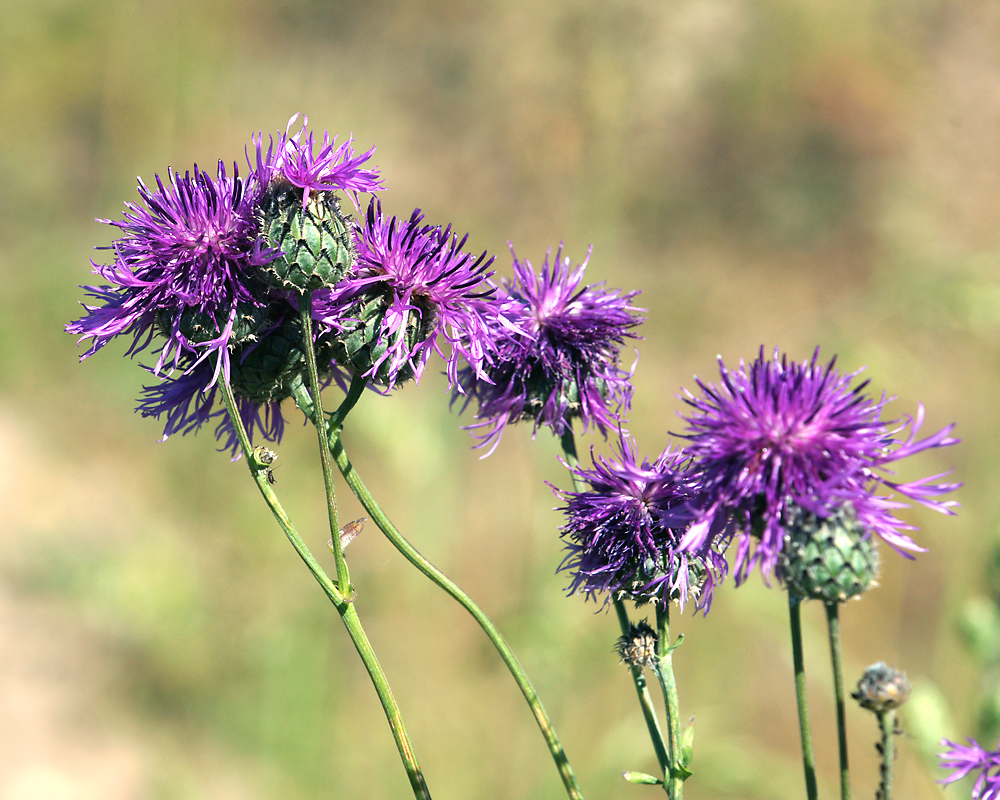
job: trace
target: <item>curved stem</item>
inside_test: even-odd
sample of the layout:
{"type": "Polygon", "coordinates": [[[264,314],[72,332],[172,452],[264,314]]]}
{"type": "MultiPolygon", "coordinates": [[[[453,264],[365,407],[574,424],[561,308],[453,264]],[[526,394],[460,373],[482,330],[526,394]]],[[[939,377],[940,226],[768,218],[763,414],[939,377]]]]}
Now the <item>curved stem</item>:
{"type": "Polygon", "coordinates": [[[339,525],[332,466],[326,427],[326,419],[322,406],[321,390],[312,333],[311,302],[311,292],[306,292],[299,297],[299,309],[302,332],[303,348],[306,358],[310,392],[315,413],[313,419],[317,433],[331,535],[332,549],[334,556],[339,587],[343,595],[349,598],[353,597],[348,570],[339,533],[339,525]]]}
{"type": "MultiPolygon", "coordinates": [[[[218,383],[229,417],[236,431],[243,455],[260,492],[292,545],[337,610],[362,660],[379,697],[416,800],[430,800],[430,794],[417,760],[400,712],[385,675],[368,640],[352,603],[348,601],[318,563],[292,524],[267,480],[267,466],[257,462],[253,455],[250,442],[238,410],[231,388],[224,375],[220,375],[218,383]]],[[[333,539],[339,541],[339,536],[335,533],[333,539]]]]}
{"type": "Polygon", "coordinates": [[[789,592],[788,596],[796,694],[806,788],[808,800],[817,800],[817,787],[815,771],[815,760],[813,750],[807,703],[801,628],[800,610],[802,597],[789,592]]]}
{"type": "Polygon", "coordinates": [[[830,643],[838,732],[840,769],[841,796],[842,800],[850,800],[850,788],[846,724],[839,616],[839,603],[825,603],[828,626],[828,635],[830,643]]]}
{"type": "MultiPolygon", "coordinates": [[[[639,703],[655,753],[663,775],[665,785],[670,782],[670,767],[671,761],[648,687],[641,666],[630,666],[630,670],[637,693],[639,703]]],[[[631,625],[624,603],[619,599],[613,602],[623,636],[630,636],[631,625]]]]}
{"type": "MultiPolygon", "coordinates": [[[[569,797],[575,800],[582,800],[583,795],[554,728],[532,684],[512,650],[493,623],[468,595],[423,556],[402,535],[373,498],[350,461],[339,437],[339,425],[331,433],[331,446],[333,457],[344,478],[372,519],[401,554],[423,574],[446,592],[471,614],[496,648],[529,705],[551,753],[569,797]]],[[[300,389],[295,396],[297,404],[309,415],[311,407],[309,397],[300,389]]]]}

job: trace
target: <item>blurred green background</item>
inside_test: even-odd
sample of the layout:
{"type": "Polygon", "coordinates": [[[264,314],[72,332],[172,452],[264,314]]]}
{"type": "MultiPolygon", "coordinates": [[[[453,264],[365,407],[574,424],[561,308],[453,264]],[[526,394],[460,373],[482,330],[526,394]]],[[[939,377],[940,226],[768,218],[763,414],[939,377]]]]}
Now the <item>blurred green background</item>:
{"type": "MultiPolygon", "coordinates": [[[[0,365],[0,800],[102,798],[399,798],[409,791],[379,706],[337,618],[264,509],[242,463],[231,464],[208,435],[156,444],[161,427],[132,413],[144,373],[114,345],[86,362],[62,326],[78,315],[94,246],[110,244],[113,230],[92,220],[119,217],[140,176],[242,159],[251,132],[279,130],[299,110],[317,127],[377,146],[391,214],[422,207],[430,220],[471,232],[471,249],[497,253],[499,274],[509,274],[508,241],[535,263],[561,240],[577,262],[594,245],[588,279],[642,292],[645,322],[631,428],[644,452],[656,455],[679,427],[679,388],[716,375],[716,353],[731,363],[776,345],[801,360],[818,344],[848,371],[867,365],[873,392],[895,394],[894,416],[927,405],[927,432],[955,420],[964,443],[905,467],[911,477],[957,467],[960,516],[907,512],[928,552],[911,563],[886,551],[880,587],[842,610],[849,684],[877,659],[906,670],[922,695],[903,718],[896,797],[940,797],[920,749],[938,736],[995,735],[996,632],[997,452],[1000,394],[1000,5],[990,0],[764,0],[412,2],[10,0],[0,5],[0,365]]],[[[657,788],[625,786],[620,771],[656,769],[629,680],[613,654],[615,617],[564,593],[556,501],[544,481],[567,485],[552,437],[511,428],[494,456],[481,461],[448,405],[443,378],[432,368],[423,382],[390,398],[367,397],[344,436],[359,470],[403,531],[492,614],[533,676],[589,798],[660,797],[657,788]]],[[[369,529],[349,550],[360,612],[393,685],[436,798],[557,798],[563,791],[526,706],[486,640],[468,618],[369,529]]],[[[674,626],[688,637],[675,657],[683,715],[698,718],[690,800],[802,797],[784,593],[757,580],[721,589],[708,618],[686,616],[674,626]]],[[[322,493],[309,432],[292,423],[280,450],[277,490],[317,554],[325,549],[322,493]]],[[[809,604],[803,614],[821,787],[831,797],[836,787],[836,751],[822,608],[809,604]]],[[[873,796],[877,773],[874,717],[848,708],[856,796],[873,796]]],[[[345,496],[345,519],[361,515],[345,496]]]]}

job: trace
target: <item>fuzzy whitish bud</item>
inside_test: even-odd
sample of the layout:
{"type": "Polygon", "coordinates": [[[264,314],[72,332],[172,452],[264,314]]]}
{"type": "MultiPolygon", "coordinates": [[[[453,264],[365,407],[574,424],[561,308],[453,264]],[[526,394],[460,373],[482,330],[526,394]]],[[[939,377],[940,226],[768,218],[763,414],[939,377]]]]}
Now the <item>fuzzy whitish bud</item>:
{"type": "Polygon", "coordinates": [[[785,544],[779,558],[779,573],[789,591],[807,598],[821,600],[828,603],[838,603],[861,594],[873,585],[878,571],[879,559],[874,539],[858,522],[852,508],[846,504],[824,519],[798,508],[792,510],[786,528],[785,544]]]}
{"type": "Polygon", "coordinates": [[[278,181],[270,187],[263,198],[260,219],[260,230],[266,246],[280,251],[281,255],[259,268],[259,275],[267,284],[283,289],[304,292],[334,286],[352,267],[356,259],[351,217],[342,214],[338,197],[332,192],[311,192],[306,205],[302,204],[303,189],[278,181]]]}
{"type": "Polygon", "coordinates": [[[413,298],[405,326],[386,326],[386,314],[391,313],[391,298],[387,298],[383,291],[376,289],[373,294],[367,294],[346,313],[334,341],[333,357],[338,364],[368,377],[375,383],[385,386],[398,385],[415,377],[413,363],[395,364],[389,350],[399,350],[398,343],[405,338],[405,352],[416,353],[418,345],[425,341],[435,329],[436,317],[432,308],[418,297],[413,298]]]}
{"type": "Polygon", "coordinates": [[[656,631],[644,620],[635,625],[631,625],[628,633],[621,636],[617,641],[615,648],[622,662],[627,664],[631,667],[652,667],[657,662],[657,647],[658,639],[656,631]]]}
{"type": "MultiPolygon", "coordinates": [[[[306,378],[306,362],[303,350],[301,324],[297,317],[289,316],[257,343],[233,354],[231,372],[231,385],[236,395],[258,403],[269,402],[278,402],[290,396],[298,382],[306,378]]],[[[329,376],[330,349],[329,334],[323,334],[315,343],[316,355],[321,377],[329,376]]]]}
{"type": "Polygon", "coordinates": [[[867,669],[858,684],[856,691],[851,695],[861,707],[879,714],[899,707],[909,698],[910,686],[905,674],[888,666],[883,662],[878,662],[867,669]]]}

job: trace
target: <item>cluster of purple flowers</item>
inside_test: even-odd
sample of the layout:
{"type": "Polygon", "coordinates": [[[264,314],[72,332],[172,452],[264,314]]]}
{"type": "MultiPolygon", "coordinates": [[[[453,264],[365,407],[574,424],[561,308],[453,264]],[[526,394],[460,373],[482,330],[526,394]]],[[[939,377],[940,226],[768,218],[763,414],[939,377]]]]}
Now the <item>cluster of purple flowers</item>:
{"type": "MultiPolygon", "coordinates": [[[[216,434],[235,453],[236,435],[215,395],[220,375],[233,386],[240,412],[252,438],[255,432],[272,441],[280,438],[284,424],[279,402],[289,394],[290,378],[280,365],[269,372],[274,357],[291,348],[300,292],[266,280],[266,268],[284,255],[263,232],[264,208],[277,192],[291,193],[299,209],[310,209],[312,196],[342,193],[360,210],[360,195],[384,189],[379,170],[369,164],[375,148],[356,155],[351,138],[339,145],[326,133],[320,142],[304,123],[293,133],[298,114],[277,138],[253,137],[247,176],[241,177],[235,164],[231,176],[220,161],[216,178],[197,168],[183,176],[171,170],[151,188],[139,181],[140,204],[127,203],[123,220],[99,220],[119,229],[121,236],[110,245],[108,263],[92,263],[102,284],[84,287],[95,303],[85,305],[85,315],[65,328],[90,343],[85,359],[119,336],[129,339],[128,356],[155,346],[158,357],[148,369],[160,382],[145,388],[138,409],[144,416],[165,417],[164,436],[195,431],[210,420],[221,419],[216,434]]],[[[443,353],[451,380],[457,379],[459,358],[478,376],[495,348],[485,332],[494,312],[491,259],[471,257],[450,227],[424,225],[418,209],[406,220],[386,217],[372,196],[364,226],[339,216],[339,201],[329,200],[323,213],[335,213],[350,237],[344,252],[354,257],[347,273],[334,284],[315,290],[311,296],[317,352],[326,357],[321,369],[325,379],[342,381],[347,373],[368,377],[374,387],[386,392],[409,378],[419,379],[432,351],[443,353]],[[384,346],[366,342],[368,361],[360,361],[350,336],[371,321],[360,314],[374,303],[377,311],[373,334],[384,346]],[[439,339],[451,343],[450,352],[444,354],[439,339]]]]}
{"type": "Polygon", "coordinates": [[[736,538],[733,570],[739,583],[756,567],[767,580],[778,563],[790,523],[804,511],[825,519],[846,508],[868,536],[875,535],[902,554],[923,550],[903,532],[914,528],[894,514],[907,503],[894,498],[891,492],[947,514],[955,502],[936,499],[958,487],[936,475],[903,484],[887,478],[887,466],[924,450],[956,444],[951,425],[926,438],[917,440],[924,410],[899,422],[881,419],[888,397],[875,401],[863,394],[867,382],[851,386],[857,373],[840,374],[833,361],[821,365],[817,349],[810,361],[795,363],[776,353],[769,359],[762,349],[756,361],[730,372],[720,360],[721,383],[698,382],[701,393],[683,395],[695,413],[685,418],[684,447],[663,453],[655,462],[636,463],[634,444],[623,436],[619,459],[595,458],[593,470],[577,468],[574,473],[591,487],[587,492],[564,492],[566,521],[563,531],[569,553],[562,567],[574,572],[570,589],[640,601],[657,592],[663,602],[700,586],[696,607],[707,610],[713,589],[728,569],[722,554],[736,538]],[[698,579],[694,582],[682,573],[689,568],[698,579]]]}
{"type": "Polygon", "coordinates": [[[574,425],[620,436],[617,456],[592,456],[593,468],[573,467],[587,491],[563,492],[569,592],[644,600],[697,597],[697,606],[707,610],[714,588],[729,570],[723,553],[737,540],[733,571],[740,582],[756,567],[767,578],[777,566],[790,520],[804,512],[825,519],[847,507],[863,529],[904,554],[921,550],[904,532],[913,528],[895,515],[902,497],[949,514],[953,502],[937,499],[957,487],[939,475],[908,482],[890,481],[888,467],[910,455],[955,443],[949,427],[918,441],[923,412],[897,423],[881,419],[888,398],[870,399],[854,379],[818,357],[798,364],[776,353],[730,371],[720,361],[721,383],[697,382],[701,393],[683,396],[691,408],[681,447],[668,448],[653,461],[638,459],[636,443],[623,431],[632,396],[631,372],[621,365],[620,352],[642,319],[631,293],[583,283],[587,261],[574,266],[561,248],[538,270],[512,253],[514,280],[493,282],[492,257],[470,255],[451,227],[427,225],[419,208],[407,218],[387,217],[373,195],[361,224],[340,214],[338,191],[360,212],[362,196],[384,189],[379,170],[369,164],[375,148],[356,155],[352,140],[318,139],[293,117],[278,139],[254,136],[245,178],[220,164],[215,177],[198,169],[139,187],[141,204],[128,203],[121,221],[102,220],[122,233],[109,248],[109,264],[93,264],[102,285],[85,287],[96,303],[66,329],[91,343],[84,359],[120,335],[129,339],[128,355],[158,347],[155,363],[147,368],[160,382],[145,389],[137,410],[165,421],[164,438],[219,420],[216,435],[235,453],[235,434],[216,398],[219,379],[232,385],[247,430],[274,442],[285,426],[280,404],[302,372],[299,299],[310,288],[315,343],[324,380],[341,382],[353,374],[383,392],[421,376],[433,352],[443,357],[454,403],[477,404],[472,434],[493,453],[508,424],[526,420],[559,436],[571,435],[574,425]],[[272,279],[276,264],[288,262],[287,240],[316,262],[336,250],[335,276],[315,290],[312,275],[272,279]]]}

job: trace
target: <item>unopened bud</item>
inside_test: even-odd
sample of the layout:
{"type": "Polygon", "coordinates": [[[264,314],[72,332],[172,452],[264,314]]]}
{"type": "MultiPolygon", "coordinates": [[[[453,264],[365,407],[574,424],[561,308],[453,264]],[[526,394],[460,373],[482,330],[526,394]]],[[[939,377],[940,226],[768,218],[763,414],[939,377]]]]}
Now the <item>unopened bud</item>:
{"type": "Polygon", "coordinates": [[[897,708],[907,701],[910,693],[910,685],[904,673],[888,666],[883,662],[878,662],[867,669],[858,684],[856,691],[851,695],[861,706],[878,714],[897,708]]]}

